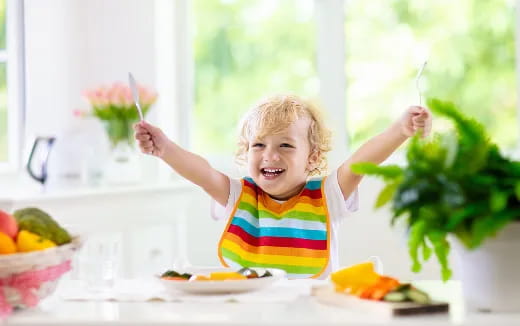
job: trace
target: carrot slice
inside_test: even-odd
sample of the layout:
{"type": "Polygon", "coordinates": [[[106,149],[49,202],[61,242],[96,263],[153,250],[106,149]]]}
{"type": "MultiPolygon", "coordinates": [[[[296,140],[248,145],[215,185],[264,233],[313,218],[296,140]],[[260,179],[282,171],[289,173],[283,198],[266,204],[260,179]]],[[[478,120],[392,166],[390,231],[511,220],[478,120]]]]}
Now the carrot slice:
{"type": "Polygon", "coordinates": [[[182,277],[178,277],[164,276],[166,277],[161,277],[162,279],[167,280],[183,281],[187,281],[187,279],[182,277]]]}

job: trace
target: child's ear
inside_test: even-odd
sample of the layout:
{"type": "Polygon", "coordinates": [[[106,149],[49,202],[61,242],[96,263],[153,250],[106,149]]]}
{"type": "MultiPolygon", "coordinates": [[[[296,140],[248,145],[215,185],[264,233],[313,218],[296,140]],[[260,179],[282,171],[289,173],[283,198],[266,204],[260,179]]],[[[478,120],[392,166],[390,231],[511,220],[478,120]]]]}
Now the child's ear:
{"type": "Polygon", "coordinates": [[[312,171],[318,167],[318,160],[320,156],[320,152],[317,150],[313,150],[310,155],[309,155],[307,168],[310,173],[312,171]]]}

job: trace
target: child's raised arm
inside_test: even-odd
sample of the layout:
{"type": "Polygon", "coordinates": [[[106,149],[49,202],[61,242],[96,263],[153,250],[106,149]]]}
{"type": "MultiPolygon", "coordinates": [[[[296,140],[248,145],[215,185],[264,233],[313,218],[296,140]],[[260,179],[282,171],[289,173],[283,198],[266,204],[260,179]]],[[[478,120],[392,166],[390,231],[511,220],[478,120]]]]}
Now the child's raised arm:
{"type": "Polygon", "coordinates": [[[421,132],[423,137],[427,136],[431,130],[432,120],[430,111],[424,107],[416,106],[411,106],[400,119],[395,122],[387,129],[380,134],[372,138],[365,143],[348,159],[342,164],[338,170],[338,181],[344,197],[346,200],[361,181],[362,176],[352,172],[350,166],[355,163],[362,162],[371,162],[376,164],[380,164],[390,156],[401,144],[418,131],[421,132]]]}
{"type": "Polygon", "coordinates": [[[134,125],[135,137],[142,152],[159,157],[174,169],[178,173],[183,177],[203,188],[215,201],[224,206],[226,205],[229,195],[230,189],[228,176],[216,170],[203,158],[182,148],[167,138],[165,134],[158,128],[144,121],[142,121],[134,125]]]}

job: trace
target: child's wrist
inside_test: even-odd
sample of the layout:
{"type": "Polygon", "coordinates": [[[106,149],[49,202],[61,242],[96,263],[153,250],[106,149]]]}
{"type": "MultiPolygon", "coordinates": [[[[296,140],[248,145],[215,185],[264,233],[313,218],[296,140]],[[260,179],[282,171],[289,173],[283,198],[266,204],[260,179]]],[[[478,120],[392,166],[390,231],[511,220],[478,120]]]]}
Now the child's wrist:
{"type": "Polygon", "coordinates": [[[403,141],[407,140],[410,136],[405,132],[405,128],[402,125],[401,121],[396,121],[389,128],[391,133],[402,139],[402,141],[403,141]]]}
{"type": "Polygon", "coordinates": [[[164,146],[164,149],[162,150],[160,156],[158,157],[164,161],[167,161],[169,156],[172,151],[172,147],[173,143],[172,142],[168,140],[164,146]]]}

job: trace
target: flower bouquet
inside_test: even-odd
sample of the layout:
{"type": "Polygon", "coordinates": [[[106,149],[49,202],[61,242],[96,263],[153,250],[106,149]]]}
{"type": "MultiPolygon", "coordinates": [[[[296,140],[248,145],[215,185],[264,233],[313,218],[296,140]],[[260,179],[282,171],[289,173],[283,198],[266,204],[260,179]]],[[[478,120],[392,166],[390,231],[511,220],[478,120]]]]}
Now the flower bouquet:
{"type": "MultiPolygon", "coordinates": [[[[84,95],[92,107],[92,115],[98,118],[103,122],[112,146],[115,147],[121,142],[131,143],[133,138],[132,124],[138,121],[139,117],[129,86],[120,82],[116,82],[109,86],[101,86],[93,89],[89,89],[84,92],[84,95]]],[[[157,99],[157,92],[141,85],[138,85],[140,103],[144,116],[157,99]]]]}

